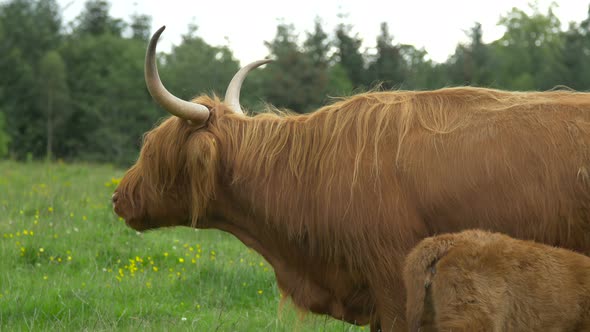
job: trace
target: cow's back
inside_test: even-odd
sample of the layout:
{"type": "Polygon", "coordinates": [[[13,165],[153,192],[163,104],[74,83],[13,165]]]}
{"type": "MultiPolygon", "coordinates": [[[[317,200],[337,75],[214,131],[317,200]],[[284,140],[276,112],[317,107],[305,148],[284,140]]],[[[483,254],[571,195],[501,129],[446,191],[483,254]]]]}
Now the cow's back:
{"type": "MultiPolygon", "coordinates": [[[[590,252],[590,99],[587,95],[562,92],[551,94],[531,93],[528,101],[520,94],[498,92],[498,96],[477,97],[477,92],[471,99],[460,94],[443,106],[441,111],[431,110],[420,120],[416,120],[400,146],[398,165],[404,187],[412,196],[430,234],[460,231],[467,228],[481,228],[504,232],[517,238],[530,239],[583,251],[590,252]],[[445,114],[438,118],[434,114],[445,114]]],[[[436,99],[431,95],[426,95],[424,99],[436,99]]]]}

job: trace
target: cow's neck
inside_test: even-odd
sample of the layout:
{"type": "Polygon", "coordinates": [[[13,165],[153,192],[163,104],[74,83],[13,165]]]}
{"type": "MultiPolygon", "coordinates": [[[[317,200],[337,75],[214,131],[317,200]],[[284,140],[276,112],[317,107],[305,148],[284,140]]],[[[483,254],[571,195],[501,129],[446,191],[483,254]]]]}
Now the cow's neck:
{"type": "Polygon", "coordinates": [[[215,200],[211,205],[210,212],[208,216],[199,221],[197,226],[200,228],[211,228],[220,230],[232,234],[247,246],[258,252],[261,255],[275,268],[281,265],[282,260],[277,255],[276,248],[273,248],[273,241],[269,241],[264,237],[272,237],[276,239],[276,234],[271,235],[269,230],[253,215],[247,213],[247,207],[237,201],[237,200],[230,198],[234,196],[226,192],[222,193],[218,193],[215,200]]]}
{"type": "MultiPolygon", "coordinates": [[[[222,189],[215,193],[215,200],[211,202],[209,213],[203,226],[214,228],[233,234],[246,245],[259,253],[276,268],[283,262],[287,260],[291,262],[298,261],[297,257],[303,255],[310,259],[307,242],[306,234],[304,230],[297,236],[290,236],[293,227],[287,225],[293,220],[286,219],[280,206],[269,212],[268,207],[262,199],[256,199],[261,194],[250,184],[244,183],[239,185],[226,184],[221,186],[222,189]]],[[[292,210],[293,215],[299,213],[292,210]]]]}
{"type": "MultiPolygon", "coordinates": [[[[266,127],[277,125],[279,118],[263,120],[236,118],[220,121],[218,136],[222,147],[220,155],[220,172],[214,200],[211,202],[207,220],[209,227],[217,228],[231,233],[263,255],[270,262],[280,249],[289,242],[290,251],[296,251],[304,248],[288,237],[292,232],[287,227],[295,215],[303,215],[298,211],[291,211],[290,207],[281,203],[292,199],[293,190],[292,181],[283,169],[285,160],[280,157],[267,164],[261,161],[266,157],[262,155],[255,158],[245,152],[263,150],[268,152],[264,155],[284,154],[283,147],[276,150],[270,146],[274,144],[282,145],[265,136],[268,132],[266,127]],[[269,151],[260,147],[269,142],[269,151]],[[285,218],[285,210],[289,210],[290,218],[285,218]],[[260,135],[252,135],[252,131],[256,131],[260,135]],[[290,199],[287,198],[286,192],[290,192],[290,199]],[[272,193],[268,191],[269,186],[273,188],[272,193]],[[250,149],[244,149],[245,145],[250,149]]],[[[304,237],[304,231],[297,234],[304,237]]]]}
{"type": "Polygon", "coordinates": [[[329,315],[353,323],[366,324],[373,315],[374,299],[367,286],[365,276],[351,273],[336,260],[327,259],[310,250],[305,236],[291,239],[280,225],[282,221],[273,219],[277,216],[255,213],[264,206],[240,197],[241,190],[229,190],[217,193],[207,218],[203,219],[198,227],[218,229],[232,234],[243,243],[263,256],[274,269],[278,285],[285,296],[290,297],[297,306],[316,313],[329,315]]]}

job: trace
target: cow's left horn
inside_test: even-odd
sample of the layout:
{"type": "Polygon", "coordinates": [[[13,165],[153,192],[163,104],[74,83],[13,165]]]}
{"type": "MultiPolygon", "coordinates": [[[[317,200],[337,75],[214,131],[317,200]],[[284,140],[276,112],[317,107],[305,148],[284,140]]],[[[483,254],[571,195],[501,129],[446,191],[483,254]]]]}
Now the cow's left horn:
{"type": "Polygon", "coordinates": [[[196,125],[202,125],[208,120],[210,113],[208,108],[203,105],[182,100],[173,95],[163,86],[158,73],[156,62],[156,45],[159,37],[165,28],[165,25],[155,32],[151,39],[146,53],[145,64],[145,79],[147,87],[151,95],[156,101],[161,106],[167,111],[176,116],[190,121],[196,125]]]}
{"type": "Polygon", "coordinates": [[[268,63],[273,60],[268,59],[253,62],[241,68],[234,76],[230,82],[226,91],[225,97],[224,101],[229,107],[232,111],[239,114],[243,114],[239,101],[240,97],[240,92],[242,84],[246,77],[249,72],[254,69],[260,66],[268,63]]]}

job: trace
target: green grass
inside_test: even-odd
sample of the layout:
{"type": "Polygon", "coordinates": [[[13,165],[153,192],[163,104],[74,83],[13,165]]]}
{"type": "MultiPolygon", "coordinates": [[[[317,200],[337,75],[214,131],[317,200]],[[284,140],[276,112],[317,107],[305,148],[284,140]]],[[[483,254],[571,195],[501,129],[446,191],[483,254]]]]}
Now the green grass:
{"type": "Polygon", "coordinates": [[[214,230],[195,230],[187,228],[164,229],[140,234],[130,229],[111,210],[110,197],[124,171],[110,166],[78,164],[74,165],[33,163],[0,162],[0,331],[34,330],[89,331],[135,330],[164,331],[351,331],[369,330],[321,316],[308,315],[301,319],[289,303],[279,310],[280,297],[271,267],[259,256],[230,235],[214,230]]]}

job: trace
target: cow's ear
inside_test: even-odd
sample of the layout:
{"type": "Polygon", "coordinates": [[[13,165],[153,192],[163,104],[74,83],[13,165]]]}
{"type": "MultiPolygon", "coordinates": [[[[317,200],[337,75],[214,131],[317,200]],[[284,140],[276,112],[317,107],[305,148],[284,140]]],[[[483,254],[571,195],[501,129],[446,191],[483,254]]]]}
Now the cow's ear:
{"type": "Polygon", "coordinates": [[[192,211],[193,227],[198,218],[204,215],[208,202],[215,197],[215,184],[217,180],[217,170],[219,162],[217,142],[213,135],[207,132],[201,132],[194,135],[189,139],[187,149],[187,169],[188,181],[191,187],[192,203],[192,211]]]}

